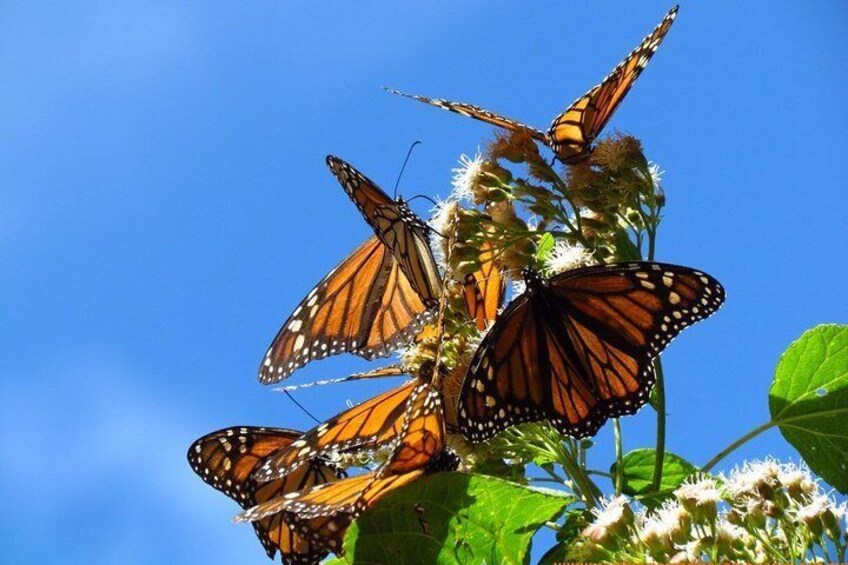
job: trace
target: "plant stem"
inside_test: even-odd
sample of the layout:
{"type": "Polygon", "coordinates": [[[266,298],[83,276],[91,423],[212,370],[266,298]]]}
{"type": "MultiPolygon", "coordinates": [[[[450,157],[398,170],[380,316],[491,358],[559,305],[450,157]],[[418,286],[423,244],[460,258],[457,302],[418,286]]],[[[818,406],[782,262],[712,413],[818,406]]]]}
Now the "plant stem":
{"type": "Polygon", "coordinates": [[[655,458],[655,463],[652,481],[652,490],[655,491],[659,490],[661,484],[664,460],[666,432],[666,407],[664,385],[664,378],[661,360],[658,358],[654,360],[654,366],[656,378],[654,389],[656,403],[657,421],[656,437],[655,458]]]}
{"type": "Polygon", "coordinates": [[[616,470],[615,477],[615,493],[617,496],[621,494],[623,489],[623,443],[620,422],[618,418],[614,418],[613,421],[615,440],[616,470]]]}
{"type": "MultiPolygon", "coordinates": [[[[652,491],[658,491],[661,485],[664,461],[666,434],[666,405],[664,381],[664,374],[661,360],[658,356],[654,361],[654,370],[656,378],[654,389],[656,403],[657,421],[655,455],[655,463],[652,481],[652,491]]],[[[648,252],[647,259],[652,262],[655,256],[657,228],[655,224],[645,221],[646,229],[648,236],[648,252]]]]}
{"type": "Polygon", "coordinates": [[[557,446],[558,456],[556,459],[568,476],[575,484],[588,508],[594,508],[597,504],[597,500],[600,495],[600,491],[585,471],[580,467],[572,453],[571,453],[560,444],[557,446]]]}
{"type": "Polygon", "coordinates": [[[719,462],[729,454],[748,441],[765,431],[776,425],[776,421],[770,421],[756,428],[755,428],[731,444],[714,457],[700,469],[703,472],[707,472],[715,466],[719,462]]]}

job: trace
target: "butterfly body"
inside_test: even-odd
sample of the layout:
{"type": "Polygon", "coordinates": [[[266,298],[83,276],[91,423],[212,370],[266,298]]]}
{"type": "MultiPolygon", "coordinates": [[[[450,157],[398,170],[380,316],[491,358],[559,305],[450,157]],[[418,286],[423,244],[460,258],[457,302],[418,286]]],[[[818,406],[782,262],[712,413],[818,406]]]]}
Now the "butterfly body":
{"type": "Polygon", "coordinates": [[[486,440],[509,426],[523,422],[547,420],[562,433],[578,438],[593,435],[608,418],[634,413],[643,405],[654,382],[653,360],[682,329],[712,314],[724,301],[724,290],[716,280],[700,271],[651,261],[580,268],[544,280],[534,270],[523,271],[527,290],[511,302],[482,341],[471,362],[460,393],[458,422],[461,433],[472,442],[486,440]]]}

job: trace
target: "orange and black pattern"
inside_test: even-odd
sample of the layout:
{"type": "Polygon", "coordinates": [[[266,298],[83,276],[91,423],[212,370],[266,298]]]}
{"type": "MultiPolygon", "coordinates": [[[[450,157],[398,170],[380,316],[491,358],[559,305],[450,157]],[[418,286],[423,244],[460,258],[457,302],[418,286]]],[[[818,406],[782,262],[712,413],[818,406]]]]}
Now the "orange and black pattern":
{"type": "Polygon", "coordinates": [[[306,461],[333,453],[342,453],[357,449],[373,449],[396,441],[402,430],[407,403],[415,387],[415,380],[392,389],[328,419],[286,446],[268,455],[252,474],[256,481],[263,482],[284,476],[306,461]]]}
{"type": "Polygon", "coordinates": [[[577,438],[593,435],[608,418],[636,412],[646,401],[654,380],[653,360],[682,329],[713,314],[724,301],[724,290],[715,279],[697,270],[654,262],[635,262],[574,269],[543,281],[535,271],[525,270],[526,291],[507,307],[482,342],[471,363],[460,394],[458,425],[464,436],[474,443],[484,440],[517,423],[546,420],[564,434],[577,438]]]}
{"type": "Polygon", "coordinates": [[[480,254],[481,265],[478,271],[466,275],[463,282],[463,297],[469,317],[475,322],[478,329],[484,331],[494,322],[504,302],[506,283],[505,276],[495,261],[491,243],[485,242],[480,254]]]}
{"type": "Polygon", "coordinates": [[[562,114],[553,120],[547,135],[551,148],[564,163],[577,162],[586,156],[593,142],[598,136],[662,42],[677,15],[678,7],[674,6],[661,22],[604,80],[578,99],[562,114]]]}
{"type": "Polygon", "coordinates": [[[238,521],[255,521],[282,514],[301,536],[318,546],[338,552],[344,532],[352,521],[388,493],[433,472],[456,469],[459,460],[444,449],[444,423],[441,397],[438,391],[428,383],[418,383],[410,393],[403,418],[402,429],[389,459],[379,470],[340,480],[330,485],[322,485],[299,493],[270,500],[247,510],[237,517],[238,521]]]}
{"type": "Polygon", "coordinates": [[[437,306],[441,284],[438,268],[429,245],[430,228],[410,210],[408,206],[400,199],[396,201],[392,199],[374,183],[348,163],[334,156],[327,156],[327,164],[353,202],[354,202],[376,235],[394,257],[413,289],[428,309],[437,306]]]}
{"type": "MultiPolygon", "coordinates": [[[[341,472],[334,467],[317,461],[310,462],[289,475],[260,485],[249,477],[258,463],[270,453],[289,445],[302,434],[297,431],[275,428],[253,427],[233,427],[220,430],[204,436],[193,443],[187,455],[190,466],[205,482],[234,500],[245,509],[292,492],[311,488],[337,480],[341,472]]],[[[254,529],[268,556],[272,559],[279,551],[282,562],[287,564],[308,565],[319,563],[327,554],[327,550],[297,534],[292,526],[284,521],[282,515],[270,515],[252,524],[254,529]]]]}
{"type": "Polygon", "coordinates": [[[259,369],[259,380],[265,384],[276,383],[288,377],[294,371],[312,360],[347,352],[369,359],[388,356],[400,345],[411,340],[431,317],[431,313],[413,288],[397,261],[377,237],[372,237],[327,275],[303,300],[279,331],[265,355],[259,369]]]}

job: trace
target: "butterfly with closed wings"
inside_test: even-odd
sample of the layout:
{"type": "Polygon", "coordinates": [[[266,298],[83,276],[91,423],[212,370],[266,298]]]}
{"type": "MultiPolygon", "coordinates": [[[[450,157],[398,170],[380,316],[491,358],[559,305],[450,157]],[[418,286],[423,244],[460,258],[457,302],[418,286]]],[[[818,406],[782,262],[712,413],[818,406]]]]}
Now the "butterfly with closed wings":
{"type": "Polygon", "coordinates": [[[369,239],[333,270],[306,296],[281,328],[267,351],[259,368],[259,380],[265,384],[276,383],[286,378],[309,361],[347,352],[369,359],[388,356],[400,345],[412,339],[432,316],[431,310],[438,302],[440,279],[438,268],[429,245],[429,228],[411,211],[402,199],[393,200],[374,183],[346,162],[329,155],[326,163],[375,232],[375,236],[369,239]]]}

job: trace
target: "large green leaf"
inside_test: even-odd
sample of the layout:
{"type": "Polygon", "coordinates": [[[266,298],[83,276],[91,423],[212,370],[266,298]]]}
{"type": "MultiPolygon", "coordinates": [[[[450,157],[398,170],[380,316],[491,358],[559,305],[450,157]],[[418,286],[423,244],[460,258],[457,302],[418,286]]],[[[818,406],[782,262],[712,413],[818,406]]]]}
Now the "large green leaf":
{"type": "MultiPolygon", "coordinates": [[[[650,493],[656,460],[656,451],[651,448],[641,448],[629,452],[623,456],[623,493],[631,496],[642,495],[650,493]]],[[[670,492],[681,484],[688,476],[697,471],[697,467],[673,453],[665,452],[663,459],[663,472],[659,492],[670,492]]],[[[614,462],[609,471],[613,476],[613,483],[618,473],[618,464],[614,462]]]]}
{"type": "Polygon", "coordinates": [[[533,489],[491,477],[454,472],[435,474],[389,494],[352,524],[344,538],[345,555],[330,562],[335,565],[348,564],[389,564],[396,565],[428,563],[451,564],[521,564],[529,561],[528,550],[532,536],[545,522],[556,518],[573,499],[556,491],[533,489]]]}
{"type": "Polygon", "coordinates": [[[842,493],[848,493],[848,325],[827,324],[818,326],[806,332],[784,352],[779,361],[769,395],[769,406],[773,423],[777,424],[787,441],[796,448],[812,470],[842,493]]]}

